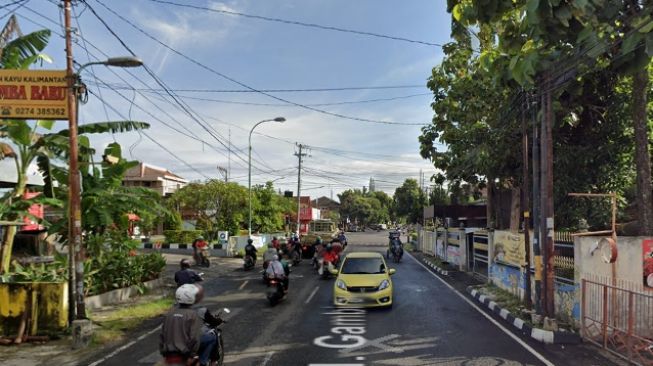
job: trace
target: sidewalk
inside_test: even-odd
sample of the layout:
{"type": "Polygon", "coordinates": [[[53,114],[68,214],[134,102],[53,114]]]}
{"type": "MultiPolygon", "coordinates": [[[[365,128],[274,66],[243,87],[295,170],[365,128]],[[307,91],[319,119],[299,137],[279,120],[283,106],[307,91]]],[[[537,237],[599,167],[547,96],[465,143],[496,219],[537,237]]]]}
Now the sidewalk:
{"type": "MultiPolygon", "coordinates": [[[[492,317],[534,348],[543,351],[557,365],[592,366],[606,366],[610,365],[625,366],[629,364],[609,353],[590,344],[583,343],[575,345],[544,344],[523,336],[517,332],[499,316],[481,305],[467,293],[467,287],[487,284],[486,280],[480,276],[460,271],[449,265],[443,265],[443,269],[448,272],[448,276],[437,275],[442,279],[492,317]]],[[[433,259],[434,257],[418,252],[410,252],[420,262],[424,259],[433,259]]]]}
{"type": "MultiPolygon", "coordinates": [[[[0,346],[0,365],[7,366],[34,366],[41,365],[74,366],[103,350],[114,347],[130,335],[154,328],[160,322],[158,314],[172,302],[171,297],[175,287],[173,276],[179,268],[179,262],[184,258],[189,258],[193,255],[187,251],[171,251],[163,254],[168,264],[160,276],[166,281],[163,287],[151,293],[135,297],[125,302],[104,307],[93,311],[90,318],[99,323],[110,321],[112,325],[98,326],[95,332],[96,338],[103,344],[94,344],[83,350],[72,350],[70,336],[64,335],[59,339],[43,343],[25,343],[20,345],[0,346]],[[146,308],[150,312],[157,315],[146,319],[138,318],[136,327],[130,324],[125,337],[119,332],[123,326],[117,317],[131,309],[146,308]]],[[[207,279],[216,279],[229,274],[242,266],[242,260],[235,258],[224,258],[212,257],[212,267],[206,268],[192,268],[198,272],[204,272],[207,279]]],[[[132,320],[128,318],[127,323],[132,320]]]]}

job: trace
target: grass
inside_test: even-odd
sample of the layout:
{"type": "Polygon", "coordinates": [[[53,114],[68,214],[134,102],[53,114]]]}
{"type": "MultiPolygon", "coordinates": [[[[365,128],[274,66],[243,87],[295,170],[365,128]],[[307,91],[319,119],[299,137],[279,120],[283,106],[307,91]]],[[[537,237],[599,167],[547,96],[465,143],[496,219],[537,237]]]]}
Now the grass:
{"type": "Polygon", "coordinates": [[[91,315],[91,318],[98,326],[93,335],[92,344],[99,345],[122,340],[132,330],[139,326],[144,321],[156,317],[168,311],[173,304],[172,298],[164,298],[133,305],[125,303],[125,307],[112,311],[100,313],[96,315],[91,315]]]}
{"type": "Polygon", "coordinates": [[[493,284],[489,284],[479,288],[479,291],[497,303],[501,308],[505,309],[515,316],[521,319],[526,323],[533,326],[530,315],[526,311],[525,307],[519,297],[505,290],[500,288],[493,284]]]}

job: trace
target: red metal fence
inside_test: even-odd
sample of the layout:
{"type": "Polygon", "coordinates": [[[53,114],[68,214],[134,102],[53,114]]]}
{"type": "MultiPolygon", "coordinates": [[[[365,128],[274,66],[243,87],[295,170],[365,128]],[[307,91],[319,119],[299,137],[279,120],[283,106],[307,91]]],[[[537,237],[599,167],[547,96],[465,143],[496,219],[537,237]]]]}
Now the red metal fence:
{"type": "Polygon", "coordinates": [[[595,281],[583,279],[581,286],[582,295],[581,302],[581,325],[583,337],[587,340],[627,360],[636,365],[647,366],[653,366],[653,293],[645,293],[622,281],[600,280],[595,281]]]}

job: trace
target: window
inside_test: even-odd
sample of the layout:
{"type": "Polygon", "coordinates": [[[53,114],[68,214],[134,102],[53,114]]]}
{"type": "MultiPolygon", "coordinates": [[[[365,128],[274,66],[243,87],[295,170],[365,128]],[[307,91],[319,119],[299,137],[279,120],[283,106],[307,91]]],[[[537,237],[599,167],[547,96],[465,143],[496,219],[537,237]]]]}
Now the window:
{"type": "Polygon", "coordinates": [[[382,258],[349,258],[344,261],[341,273],[346,274],[382,274],[386,272],[385,264],[382,258]]]}

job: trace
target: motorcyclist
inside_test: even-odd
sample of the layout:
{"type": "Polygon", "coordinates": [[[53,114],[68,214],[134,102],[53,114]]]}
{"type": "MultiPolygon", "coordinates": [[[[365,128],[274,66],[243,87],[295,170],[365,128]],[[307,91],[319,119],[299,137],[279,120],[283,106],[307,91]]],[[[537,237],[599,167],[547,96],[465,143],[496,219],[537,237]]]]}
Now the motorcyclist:
{"type": "Polygon", "coordinates": [[[197,282],[201,282],[203,280],[201,276],[194,271],[190,269],[191,265],[190,261],[185,258],[180,261],[180,265],[181,269],[174,274],[174,279],[178,287],[187,284],[192,284],[197,282]]]}
{"type": "Polygon", "coordinates": [[[266,269],[269,262],[273,260],[274,256],[278,256],[278,252],[274,247],[270,246],[269,246],[263,256],[264,264],[263,262],[264,269],[266,269]]]}
{"type": "Polygon", "coordinates": [[[201,365],[208,365],[211,353],[217,342],[217,335],[209,328],[219,325],[221,320],[215,317],[204,307],[197,308],[193,306],[201,301],[203,297],[203,288],[196,284],[186,284],[179,287],[176,291],[175,296],[177,304],[165,317],[163,322],[160,336],[159,351],[164,356],[171,354],[178,354],[187,360],[198,357],[201,365]]]}
{"type": "Polygon", "coordinates": [[[271,242],[272,247],[278,251],[279,251],[280,247],[280,242],[276,236],[274,236],[271,242]]]}
{"type": "Polygon", "coordinates": [[[344,248],[347,244],[347,239],[345,234],[344,231],[340,231],[340,233],[338,234],[338,238],[339,242],[343,245],[344,248]]]}
{"type": "Polygon", "coordinates": [[[337,252],[336,252],[331,244],[327,244],[325,250],[323,257],[324,261],[330,262],[335,265],[338,261],[339,256],[337,252]]]}
{"type": "Polygon", "coordinates": [[[193,258],[196,264],[201,262],[199,255],[200,251],[205,247],[209,245],[208,244],[204,239],[202,235],[196,237],[192,244],[193,252],[193,258]]]}
{"type": "Polygon", "coordinates": [[[390,249],[393,254],[400,257],[400,259],[403,254],[403,244],[399,238],[397,237],[396,237],[391,240],[390,249]]]}
{"type": "Polygon", "coordinates": [[[279,261],[279,256],[275,255],[269,264],[266,270],[266,275],[269,280],[275,278],[281,281],[284,287],[284,291],[287,291],[289,286],[289,281],[287,269],[286,269],[281,261],[279,261]]]}
{"type": "Polygon", "coordinates": [[[253,264],[255,264],[257,259],[257,250],[255,246],[253,245],[253,241],[250,237],[250,239],[248,239],[247,244],[244,249],[245,249],[245,255],[251,257],[253,261],[253,264]]]}

